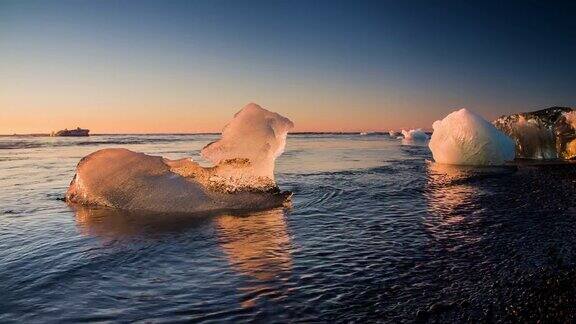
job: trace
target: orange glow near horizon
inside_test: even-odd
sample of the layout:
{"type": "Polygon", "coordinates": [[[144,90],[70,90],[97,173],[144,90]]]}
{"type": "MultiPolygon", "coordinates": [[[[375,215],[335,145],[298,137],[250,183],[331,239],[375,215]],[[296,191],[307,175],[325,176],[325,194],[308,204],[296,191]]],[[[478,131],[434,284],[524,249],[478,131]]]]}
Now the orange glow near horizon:
{"type": "Polygon", "coordinates": [[[171,58],[172,53],[151,57],[155,64],[146,65],[139,60],[120,56],[112,63],[92,56],[103,49],[89,48],[67,54],[71,61],[60,61],[57,56],[46,58],[26,52],[31,57],[27,60],[15,53],[7,54],[0,64],[3,73],[0,77],[0,134],[8,135],[15,134],[48,133],[66,128],[89,128],[92,134],[113,133],[186,133],[219,132],[245,104],[253,102],[289,118],[295,123],[294,132],[308,131],[319,132],[387,131],[391,129],[412,128],[430,129],[432,122],[463,104],[457,97],[441,95],[429,89],[419,91],[394,83],[361,78],[342,73],[323,73],[290,67],[257,67],[238,58],[220,58],[201,53],[171,58]],[[90,62],[93,58],[101,61],[96,63],[90,62]]]}
{"type": "MultiPolygon", "coordinates": [[[[431,123],[443,115],[429,111],[417,111],[424,105],[416,100],[408,100],[396,103],[381,102],[373,98],[359,100],[353,96],[347,100],[340,95],[334,94],[335,98],[317,97],[308,92],[304,98],[290,93],[283,95],[269,95],[258,100],[252,100],[236,95],[223,99],[215,96],[214,104],[209,97],[202,100],[190,99],[195,93],[190,94],[187,100],[167,100],[167,95],[143,93],[141,100],[134,98],[113,97],[109,100],[102,100],[98,98],[68,98],[41,96],[28,97],[13,91],[10,97],[0,97],[0,135],[48,133],[66,128],[70,129],[78,127],[90,129],[92,134],[136,133],[190,133],[219,132],[246,103],[254,102],[269,110],[279,113],[291,119],[295,124],[294,132],[336,132],[387,131],[391,129],[416,128],[431,129],[431,123]]],[[[448,113],[451,109],[434,109],[443,110],[448,113]]]]}
{"type": "MultiPolygon", "coordinates": [[[[470,5],[472,20],[458,14],[454,25],[432,23],[440,18],[426,14],[418,20],[414,16],[428,11],[407,8],[395,2],[343,3],[337,6],[303,1],[296,6],[286,1],[253,6],[233,1],[105,1],[60,1],[53,3],[38,1],[0,1],[0,134],[48,133],[66,128],[86,127],[93,133],[182,133],[219,132],[239,109],[251,101],[289,118],[295,123],[294,132],[363,132],[421,128],[430,131],[433,122],[460,108],[467,108],[490,120],[501,115],[556,106],[571,106],[576,100],[572,85],[573,81],[570,33],[565,33],[567,20],[557,19],[542,31],[550,34],[534,38],[557,43],[502,41],[507,34],[494,29],[480,29],[475,26],[478,11],[470,5]],[[538,52],[533,49],[562,48],[550,56],[550,51],[538,52]]],[[[506,22],[501,28],[511,33],[525,32],[526,39],[535,35],[531,28],[510,28],[510,16],[505,14],[506,22]]],[[[440,10],[442,20],[449,10],[440,10]]],[[[523,40],[515,36],[509,40],[523,40]]]]}
{"type": "MultiPolygon", "coordinates": [[[[242,106],[233,109],[227,108],[218,109],[214,108],[181,110],[159,109],[155,113],[145,112],[135,112],[136,109],[125,110],[103,109],[96,109],[92,112],[85,112],[80,109],[52,109],[24,111],[17,113],[12,113],[4,111],[0,113],[0,135],[48,133],[66,128],[70,129],[78,127],[90,129],[92,134],[137,133],[189,133],[220,132],[242,106]]],[[[411,124],[405,120],[404,124],[386,118],[380,113],[373,117],[369,116],[357,116],[335,112],[326,112],[327,116],[321,116],[323,109],[317,108],[315,112],[297,111],[289,109],[275,109],[264,105],[264,108],[277,112],[291,119],[295,124],[294,132],[329,132],[386,131],[393,129],[420,127],[428,129],[422,121],[411,124]]]]}

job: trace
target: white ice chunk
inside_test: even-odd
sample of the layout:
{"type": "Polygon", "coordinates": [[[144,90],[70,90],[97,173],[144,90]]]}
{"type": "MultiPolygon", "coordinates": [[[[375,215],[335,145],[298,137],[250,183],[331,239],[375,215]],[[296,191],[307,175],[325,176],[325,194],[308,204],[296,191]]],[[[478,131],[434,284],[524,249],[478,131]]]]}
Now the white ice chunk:
{"type": "Polygon", "coordinates": [[[259,187],[239,188],[231,186],[229,182],[213,181],[213,177],[219,177],[220,169],[235,168],[242,168],[242,163],[235,160],[221,164],[215,167],[204,168],[189,159],[170,160],[118,148],[99,150],[85,157],[78,164],[75,176],[68,189],[66,196],[66,201],[87,205],[96,205],[128,210],[163,212],[205,212],[217,210],[233,210],[262,209],[280,206],[289,197],[289,193],[282,193],[273,185],[259,187]]]}
{"type": "Polygon", "coordinates": [[[294,127],[293,123],[288,119],[276,113],[271,112],[254,103],[250,103],[240,110],[233,119],[223,130],[221,139],[207,145],[201,152],[203,156],[215,164],[231,159],[247,159],[251,166],[242,170],[244,176],[266,177],[274,181],[274,161],[284,151],[288,131],[294,127]]]}
{"type": "Polygon", "coordinates": [[[515,154],[515,145],[512,139],[496,128],[489,122],[478,115],[465,109],[461,109],[447,115],[444,119],[434,122],[433,127],[434,131],[429,144],[434,159],[437,163],[459,165],[501,165],[508,161],[514,160],[515,154]]]}
{"type": "Polygon", "coordinates": [[[66,201],[88,205],[97,205],[123,209],[162,212],[204,212],[218,210],[245,210],[262,209],[280,206],[290,197],[291,193],[281,193],[274,180],[274,159],[283,152],[286,141],[287,131],[294,126],[291,121],[275,113],[270,112],[254,104],[250,104],[241,110],[224,130],[222,139],[205,147],[202,153],[217,165],[210,167],[203,167],[190,159],[170,160],[122,149],[105,149],[97,151],[83,158],[78,164],[75,176],[68,189],[66,196],[66,201]]]}
{"type": "Polygon", "coordinates": [[[413,129],[408,131],[404,130],[401,131],[403,136],[405,140],[410,141],[424,141],[428,140],[428,136],[425,132],[420,129],[413,129]]]}

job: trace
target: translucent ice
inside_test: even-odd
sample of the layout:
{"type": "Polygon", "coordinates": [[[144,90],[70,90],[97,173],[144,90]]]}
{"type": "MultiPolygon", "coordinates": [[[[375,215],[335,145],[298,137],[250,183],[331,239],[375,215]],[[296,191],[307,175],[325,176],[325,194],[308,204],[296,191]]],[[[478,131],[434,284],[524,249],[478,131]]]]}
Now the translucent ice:
{"type": "Polygon", "coordinates": [[[548,128],[538,119],[527,118],[523,115],[519,115],[515,122],[508,125],[509,126],[506,133],[515,139],[517,148],[516,150],[518,158],[543,159],[557,158],[555,143],[555,135],[553,129],[548,128]]]}
{"type": "Polygon", "coordinates": [[[562,115],[564,119],[565,117],[566,122],[574,129],[576,129],[576,111],[568,111],[570,112],[564,112],[562,115]]]}
{"type": "Polygon", "coordinates": [[[576,114],[572,108],[566,107],[553,107],[536,111],[503,116],[494,121],[494,125],[513,139],[516,145],[516,157],[530,159],[554,159],[558,158],[571,159],[576,157],[576,114]]]}
{"type": "Polygon", "coordinates": [[[492,124],[481,117],[465,109],[461,109],[447,115],[444,119],[434,122],[433,127],[434,131],[431,138],[429,146],[432,152],[434,159],[437,163],[459,165],[501,165],[508,161],[514,160],[515,154],[514,142],[506,135],[493,126],[492,124]]]}
{"type": "Polygon", "coordinates": [[[247,176],[264,177],[274,180],[274,161],[284,150],[288,131],[294,126],[290,120],[276,113],[264,109],[258,105],[250,103],[237,113],[234,118],[223,130],[221,139],[204,147],[201,153],[206,158],[216,164],[226,160],[239,158],[248,159],[250,165],[239,174],[229,174],[234,177],[243,177],[247,176]]]}
{"type": "Polygon", "coordinates": [[[401,131],[403,136],[405,140],[410,141],[424,141],[428,140],[428,136],[425,132],[420,129],[413,129],[408,131],[404,130],[401,131]]]}
{"type": "Polygon", "coordinates": [[[218,210],[244,210],[263,209],[280,206],[286,201],[291,193],[281,193],[275,183],[273,173],[275,158],[282,153],[285,145],[287,132],[293,125],[289,120],[279,115],[268,111],[254,104],[250,104],[240,111],[225,129],[221,140],[213,143],[204,148],[202,154],[215,162],[216,166],[204,168],[190,159],[170,160],[122,149],[106,149],[95,152],[83,158],[78,164],[75,176],[70,185],[66,195],[67,201],[87,205],[97,205],[130,210],[145,210],[157,212],[202,212],[218,210]]]}
{"type": "Polygon", "coordinates": [[[572,159],[576,158],[576,111],[571,111],[563,113],[562,118],[565,122],[559,121],[557,124],[556,130],[557,138],[557,150],[560,157],[567,159],[572,159]]]}

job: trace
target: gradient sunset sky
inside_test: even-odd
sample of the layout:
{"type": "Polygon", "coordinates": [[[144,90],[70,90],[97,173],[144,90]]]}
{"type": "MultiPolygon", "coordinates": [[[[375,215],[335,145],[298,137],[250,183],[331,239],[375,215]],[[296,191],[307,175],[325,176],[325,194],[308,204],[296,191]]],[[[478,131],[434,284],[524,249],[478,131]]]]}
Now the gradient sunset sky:
{"type": "Polygon", "coordinates": [[[0,134],[47,132],[79,126],[91,129],[92,133],[113,133],[202,132],[219,131],[238,109],[251,101],[291,118],[296,124],[295,131],[366,131],[418,127],[429,129],[433,121],[460,107],[466,107],[490,119],[508,113],[538,109],[556,105],[575,106],[576,100],[576,5],[568,3],[537,1],[376,1],[195,1],[0,1],[0,134]]]}

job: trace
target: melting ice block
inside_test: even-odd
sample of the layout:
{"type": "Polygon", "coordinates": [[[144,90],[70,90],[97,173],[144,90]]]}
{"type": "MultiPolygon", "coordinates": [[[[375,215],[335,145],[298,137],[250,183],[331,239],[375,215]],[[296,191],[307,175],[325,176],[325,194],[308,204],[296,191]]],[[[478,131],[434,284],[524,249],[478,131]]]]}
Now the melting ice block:
{"type": "Polygon", "coordinates": [[[428,140],[428,136],[425,132],[420,129],[413,129],[408,131],[404,130],[401,131],[402,135],[403,135],[405,140],[410,141],[424,141],[428,140]]]}
{"type": "Polygon", "coordinates": [[[273,172],[275,158],[282,153],[285,145],[287,132],[293,125],[291,121],[279,115],[268,111],[254,104],[250,104],[241,110],[224,130],[221,140],[207,146],[202,153],[217,164],[213,167],[203,167],[190,159],[170,160],[157,156],[152,156],[123,149],[105,149],[97,151],[83,158],[78,164],[75,176],[68,189],[66,196],[67,201],[87,205],[97,205],[130,210],[144,210],[158,212],[204,212],[218,210],[244,210],[265,209],[280,206],[289,198],[290,193],[281,193],[274,180],[273,172]]]}
{"type": "Polygon", "coordinates": [[[433,127],[434,131],[429,144],[434,159],[437,163],[457,165],[501,165],[508,161],[513,160],[515,156],[514,143],[509,137],[497,129],[492,124],[481,117],[465,109],[461,109],[447,115],[444,119],[434,122],[433,127]]]}
{"type": "Polygon", "coordinates": [[[572,108],[566,107],[553,107],[532,112],[503,116],[494,121],[495,126],[514,139],[516,146],[516,157],[520,158],[535,159],[553,159],[557,158],[570,159],[576,158],[576,113],[572,108]]]}
{"type": "Polygon", "coordinates": [[[278,114],[266,110],[254,103],[250,103],[237,113],[234,118],[223,130],[221,139],[211,143],[202,149],[202,155],[215,164],[226,160],[239,158],[248,159],[251,165],[239,174],[231,174],[231,176],[244,176],[265,177],[274,180],[274,161],[284,150],[288,131],[295,126],[290,120],[278,114]]]}

